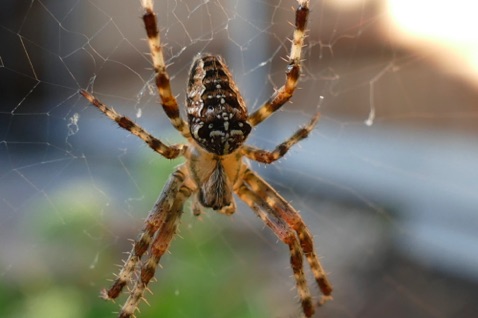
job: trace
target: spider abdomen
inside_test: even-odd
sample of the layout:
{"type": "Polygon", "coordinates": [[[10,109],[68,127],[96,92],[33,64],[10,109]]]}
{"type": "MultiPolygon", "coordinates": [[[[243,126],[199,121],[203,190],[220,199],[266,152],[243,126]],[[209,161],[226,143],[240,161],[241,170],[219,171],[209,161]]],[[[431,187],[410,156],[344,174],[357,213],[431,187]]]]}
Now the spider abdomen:
{"type": "Polygon", "coordinates": [[[197,55],[190,70],[187,93],[187,109],[190,131],[192,136],[203,149],[218,155],[225,155],[233,152],[244,142],[251,130],[251,126],[247,122],[247,109],[244,101],[235,83],[229,70],[221,57],[207,54],[197,55]]]}

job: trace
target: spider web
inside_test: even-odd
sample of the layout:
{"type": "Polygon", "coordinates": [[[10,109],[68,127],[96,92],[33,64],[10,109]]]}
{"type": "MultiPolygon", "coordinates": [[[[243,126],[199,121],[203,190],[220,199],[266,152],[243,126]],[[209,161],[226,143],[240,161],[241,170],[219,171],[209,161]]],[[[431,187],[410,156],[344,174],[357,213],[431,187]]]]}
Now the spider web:
{"type": "MultiPolygon", "coordinates": [[[[325,317],[467,317],[477,316],[478,248],[477,86],[476,35],[470,5],[462,1],[433,6],[435,14],[430,18],[429,7],[412,5],[405,1],[311,1],[310,30],[303,53],[303,76],[292,102],[253,131],[248,143],[269,149],[285,139],[320,107],[321,119],[313,133],[273,166],[251,165],[298,209],[315,236],[317,250],[335,288],[333,301],[318,310],[325,317]]],[[[78,95],[78,89],[87,88],[103,101],[134,120],[167,143],[182,142],[159,107],[138,1],[21,1],[0,4],[0,280],[0,317],[112,317],[118,306],[98,300],[98,291],[107,285],[123,252],[131,249],[129,239],[135,237],[173,167],[182,162],[163,159],[135,137],[118,128],[78,95]]],[[[179,235],[164,258],[148,300],[151,306],[142,304],[140,317],[297,317],[300,312],[286,248],[240,203],[236,214],[229,218],[210,211],[198,218],[184,212],[179,235]]],[[[294,1],[201,1],[155,0],[168,67],[179,102],[184,102],[185,79],[193,56],[199,51],[224,55],[251,110],[256,109],[283,81],[292,27],[294,1]]]]}

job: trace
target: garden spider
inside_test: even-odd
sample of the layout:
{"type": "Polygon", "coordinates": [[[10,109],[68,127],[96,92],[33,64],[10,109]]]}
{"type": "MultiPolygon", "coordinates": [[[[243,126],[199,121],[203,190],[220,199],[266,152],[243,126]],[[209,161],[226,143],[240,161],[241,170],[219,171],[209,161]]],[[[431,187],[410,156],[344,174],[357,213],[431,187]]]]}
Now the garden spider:
{"type": "Polygon", "coordinates": [[[307,137],[320,118],[318,112],[306,126],[297,130],[291,137],[279,145],[272,152],[245,145],[245,141],[252,128],[266,119],[290,99],[296,87],[300,73],[301,51],[304,41],[306,24],[309,12],[309,0],[298,0],[293,37],[286,75],[286,82],[256,111],[248,116],[246,105],[223,59],[209,54],[200,54],[195,57],[189,75],[187,91],[187,123],[180,116],[177,102],[173,94],[162,51],[156,17],[151,0],[141,0],[145,11],[143,18],[154,66],[156,83],[163,108],[173,126],[187,139],[188,144],[166,145],[129,119],[117,113],[84,90],[79,91],[87,100],[120,126],[145,141],[152,149],[168,159],[184,156],[186,161],[173,172],[145,222],[142,230],[112,286],[101,293],[102,298],[112,300],[118,297],[124,287],[131,282],[132,287],[118,317],[133,317],[149,282],[153,277],[160,258],[167,250],[177,229],[185,202],[188,198],[193,197],[193,212],[200,215],[202,208],[210,208],[227,215],[235,213],[234,193],[248,205],[290,250],[290,260],[304,315],[311,318],[315,309],[303,269],[304,255],[323,295],[320,304],[331,298],[332,289],[315,251],[311,234],[297,211],[267,183],[249,168],[243,160],[243,156],[262,163],[270,164],[283,156],[296,143],[307,137]],[[144,262],[140,260],[147,251],[144,262]],[[134,275],[137,269],[140,275],[134,275]]]}

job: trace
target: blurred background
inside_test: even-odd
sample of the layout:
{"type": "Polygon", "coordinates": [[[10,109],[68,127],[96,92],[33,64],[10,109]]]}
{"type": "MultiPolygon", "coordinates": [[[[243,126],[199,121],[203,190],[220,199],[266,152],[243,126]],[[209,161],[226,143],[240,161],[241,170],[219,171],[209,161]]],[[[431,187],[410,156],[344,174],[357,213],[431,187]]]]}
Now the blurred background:
{"type": "MultiPolygon", "coordinates": [[[[315,238],[316,248],[335,288],[333,301],[318,309],[316,317],[478,317],[478,89],[478,39],[474,5],[464,0],[450,2],[375,0],[312,1],[300,88],[288,105],[254,130],[247,143],[270,150],[289,136],[319,108],[322,118],[311,136],[271,166],[250,164],[300,211],[315,238]]],[[[107,104],[131,118],[167,143],[183,142],[159,107],[138,1],[97,0],[79,1],[18,0],[0,3],[0,317],[114,317],[125,297],[115,304],[98,299],[99,290],[108,286],[130,247],[170,173],[182,160],[166,160],[149,149],[142,141],[120,129],[77,94],[79,89],[87,89],[107,104]]],[[[162,261],[146,305],[141,304],[141,317],[300,317],[300,308],[289,263],[288,249],[241,203],[232,218],[208,211],[197,219],[186,206],[179,233],[162,261]]],[[[163,0],[154,2],[174,91],[183,106],[186,78],[193,56],[202,51],[221,55],[226,59],[251,111],[258,108],[283,82],[292,29],[295,1],[197,1],[163,0]]],[[[318,297],[318,289],[311,284],[311,289],[318,297]]]]}

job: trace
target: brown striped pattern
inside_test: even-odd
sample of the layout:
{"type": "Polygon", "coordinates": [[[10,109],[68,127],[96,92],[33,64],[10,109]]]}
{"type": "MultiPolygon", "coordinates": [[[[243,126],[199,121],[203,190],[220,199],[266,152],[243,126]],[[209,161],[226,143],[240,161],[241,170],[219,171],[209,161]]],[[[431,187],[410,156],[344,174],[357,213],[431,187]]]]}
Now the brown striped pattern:
{"type": "Polygon", "coordinates": [[[319,120],[318,111],[311,119],[309,123],[299,129],[271,152],[243,144],[252,128],[267,118],[291,98],[296,88],[300,74],[301,53],[304,42],[307,19],[309,14],[309,0],[298,0],[293,37],[289,56],[285,82],[258,110],[248,117],[246,106],[227,66],[220,57],[201,53],[194,58],[187,89],[187,105],[188,123],[181,119],[177,102],[172,92],[163,54],[157,23],[151,0],[141,0],[145,11],[143,18],[155,72],[155,80],[163,108],[175,128],[188,140],[188,144],[166,145],[128,118],[114,111],[85,90],[79,91],[86,99],[120,127],[139,137],[152,149],[169,160],[183,155],[187,160],[171,176],[144,223],[142,231],[134,243],[131,251],[111,287],[101,292],[101,297],[108,300],[115,300],[128,285],[128,298],[122,307],[118,317],[134,317],[154,274],[161,258],[168,249],[176,232],[185,201],[193,196],[192,211],[199,217],[203,208],[210,208],[228,216],[235,212],[236,206],[233,199],[232,192],[237,194],[277,236],[285,244],[289,247],[290,261],[303,311],[306,317],[312,317],[316,306],[311,295],[304,271],[304,257],[307,262],[323,295],[319,304],[331,299],[332,287],[315,251],[311,234],[297,211],[267,183],[246,166],[242,157],[269,164],[284,156],[290,148],[308,136],[319,120]]]}
{"type": "Polygon", "coordinates": [[[244,183],[239,186],[236,192],[238,195],[256,214],[277,236],[281,241],[288,245],[290,253],[290,261],[296,283],[297,290],[299,294],[303,311],[306,317],[311,317],[314,312],[314,308],[309,288],[308,288],[303,267],[303,258],[304,256],[297,237],[293,230],[281,219],[276,217],[274,210],[274,206],[270,205],[267,200],[252,190],[249,184],[244,183]]]}
{"type": "Polygon", "coordinates": [[[172,124],[184,137],[188,138],[190,135],[188,125],[180,116],[180,114],[177,101],[172,92],[169,75],[167,72],[164,56],[162,51],[160,35],[157,24],[157,17],[153,10],[153,4],[151,0],[143,0],[142,4],[145,10],[143,17],[144,24],[146,31],[152,60],[156,77],[155,81],[164,111],[169,118],[172,124]]]}
{"type": "Polygon", "coordinates": [[[285,222],[289,228],[296,232],[301,248],[307,260],[318,285],[324,297],[321,302],[331,299],[332,287],[321,264],[313,246],[313,239],[307,227],[296,210],[266,182],[251,170],[247,169],[243,175],[243,182],[255,193],[271,207],[274,217],[285,222]]]}
{"type": "Polygon", "coordinates": [[[169,159],[173,159],[184,153],[185,147],[184,145],[173,145],[169,146],[163,143],[158,139],[154,137],[149,133],[141,127],[128,118],[119,114],[115,111],[104,104],[85,90],[81,90],[80,94],[86,98],[90,103],[96,107],[101,111],[108,117],[117,123],[120,127],[125,129],[132,133],[140,138],[149,145],[149,147],[163,156],[169,159]]]}
{"type": "Polygon", "coordinates": [[[256,126],[285,104],[292,96],[297,85],[300,74],[301,54],[302,48],[304,44],[306,26],[309,13],[309,0],[299,0],[299,5],[296,10],[295,25],[290,53],[288,57],[288,64],[286,74],[286,79],[285,84],[281,87],[271,96],[267,102],[262,105],[259,109],[249,116],[248,121],[252,126],[256,126]]]}
{"type": "Polygon", "coordinates": [[[244,155],[250,159],[260,162],[264,163],[269,164],[279,159],[285,155],[291,147],[300,141],[306,138],[318,122],[320,115],[318,111],[308,124],[303,127],[298,129],[292,136],[285,141],[278,145],[272,152],[250,146],[244,145],[241,150],[244,155]]]}

